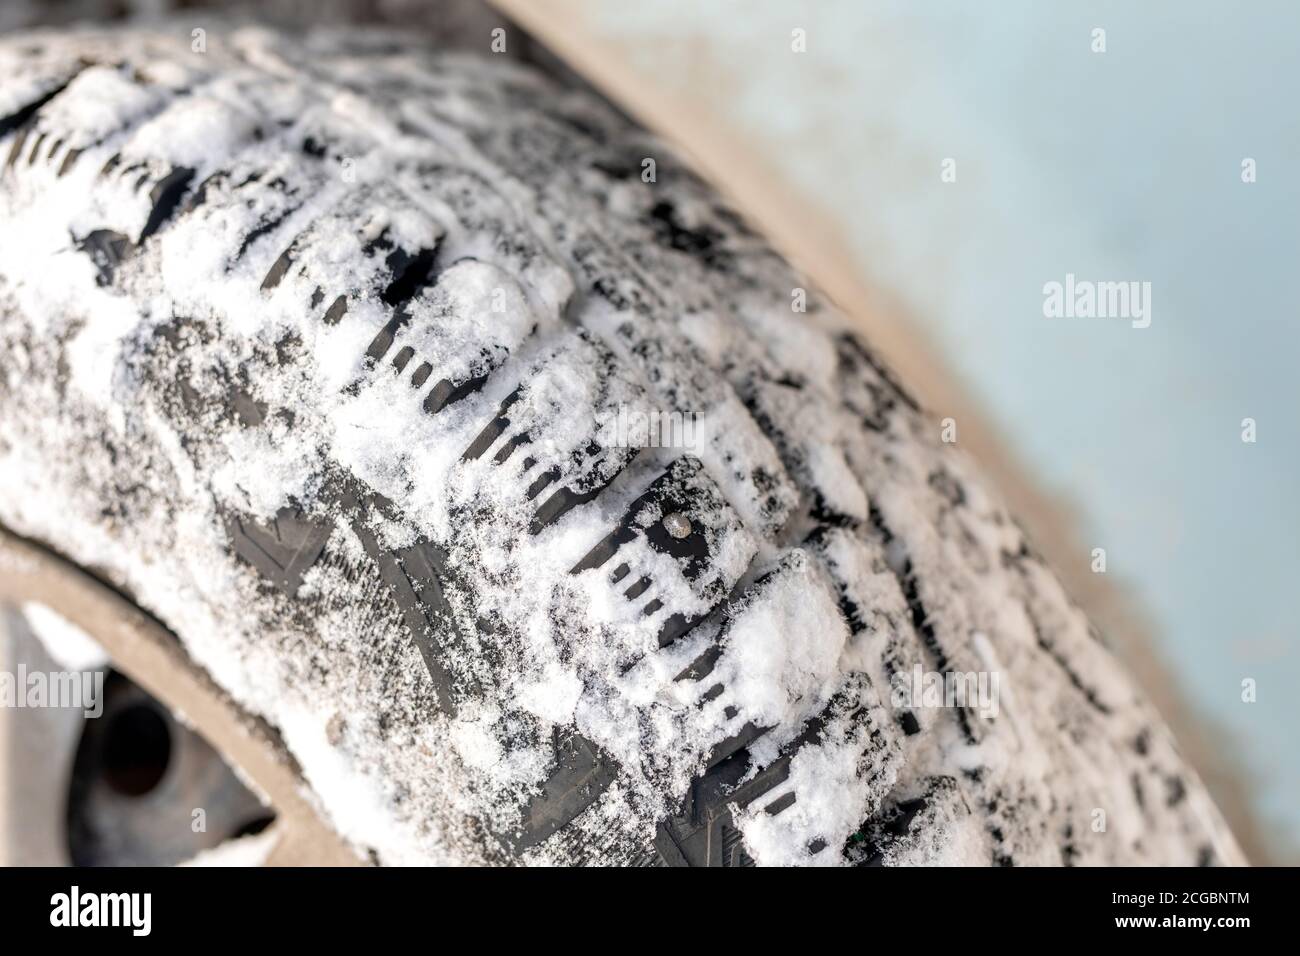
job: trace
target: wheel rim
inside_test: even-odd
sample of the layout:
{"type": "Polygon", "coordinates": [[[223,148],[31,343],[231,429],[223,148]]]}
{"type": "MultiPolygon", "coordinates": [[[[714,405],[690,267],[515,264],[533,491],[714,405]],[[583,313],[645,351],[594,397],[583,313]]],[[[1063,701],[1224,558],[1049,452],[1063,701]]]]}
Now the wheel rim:
{"type": "MultiPolygon", "coordinates": [[[[52,609],[96,641],[132,686],[113,703],[105,689],[103,700],[116,708],[109,720],[132,720],[137,732],[149,730],[154,745],[142,751],[133,749],[150,740],[122,740],[112,754],[112,725],[95,726],[97,759],[108,764],[105,790],[141,790],[135,796],[147,795],[165,779],[178,747],[173,739],[164,748],[157,734],[174,713],[180,721],[174,726],[189,727],[268,804],[276,815],[268,838],[273,844],[264,865],[355,865],[361,862],[310,804],[300,770],[272,727],[242,709],[190,659],[175,636],[123,596],[72,563],[0,527],[0,607],[36,603],[52,609]],[[150,698],[162,704],[169,713],[149,716],[150,698]]],[[[239,802],[219,785],[198,790],[219,810],[219,820],[236,819],[249,808],[226,812],[239,802]]],[[[197,760],[189,743],[179,758],[197,760]]],[[[76,745],[80,761],[91,734],[76,745]]],[[[59,794],[56,806],[68,806],[69,794],[59,794]]],[[[241,823],[246,830],[256,827],[256,816],[241,823]]],[[[0,774],[11,774],[11,768],[0,766],[0,774]]]]}

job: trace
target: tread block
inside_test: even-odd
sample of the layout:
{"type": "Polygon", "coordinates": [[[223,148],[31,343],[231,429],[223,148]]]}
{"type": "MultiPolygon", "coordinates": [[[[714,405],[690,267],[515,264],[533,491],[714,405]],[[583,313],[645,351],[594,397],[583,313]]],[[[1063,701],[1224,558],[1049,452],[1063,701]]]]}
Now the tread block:
{"type": "Polygon", "coordinates": [[[716,706],[705,713],[706,706],[721,701],[724,726],[733,729],[714,743],[705,761],[706,769],[715,767],[742,750],[759,737],[773,728],[747,721],[736,727],[736,719],[740,713],[737,700],[728,697],[728,687],[712,676],[725,648],[737,638],[733,633],[737,610],[764,603],[778,578],[792,573],[789,560],[758,578],[738,599],[726,605],[722,621],[710,643],[694,660],[675,677],[675,681],[687,681],[704,688],[697,701],[701,720],[718,721],[716,706]]]}
{"type": "MultiPolygon", "coordinates": [[[[169,173],[172,200],[185,199],[170,215],[178,219],[169,229],[183,234],[172,241],[188,246],[197,236],[222,236],[223,242],[207,245],[206,263],[215,271],[231,272],[252,256],[269,254],[273,250],[263,239],[273,244],[277,230],[321,188],[317,181],[297,170],[283,175],[276,174],[277,165],[236,158],[205,177],[192,188],[177,190],[178,181],[169,173]]],[[[272,264],[262,289],[273,288],[291,262],[283,258],[272,264]]],[[[156,204],[151,220],[164,211],[156,204]]],[[[164,200],[162,186],[155,189],[159,200],[164,200]]],[[[146,236],[153,226],[146,226],[146,236]]]]}
{"type": "Polygon", "coordinates": [[[26,143],[29,134],[32,128],[30,124],[26,124],[19,127],[16,136],[8,154],[7,155],[5,165],[6,169],[14,167],[26,143]]]}
{"type": "Polygon", "coordinates": [[[643,394],[642,388],[622,374],[611,352],[581,330],[566,330],[556,342],[526,368],[518,385],[502,401],[495,414],[476,435],[460,458],[468,466],[480,460],[489,468],[500,468],[508,476],[499,506],[513,511],[532,501],[538,502],[527,525],[530,534],[538,534],[575,508],[596,498],[631,462],[640,449],[607,441],[601,426],[616,417],[618,405],[643,394]],[[593,402],[583,409],[570,408],[571,382],[584,384],[593,402]],[[520,464],[514,452],[526,444],[531,448],[520,464]]]}
{"type": "Polygon", "coordinates": [[[479,433],[461,456],[461,461],[470,461],[478,459],[491,447],[510,425],[508,414],[510,408],[520,397],[521,393],[520,389],[515,389],[501,402],[496,415],[479,433]]]}
{"type": "Polygon", "coordinates": [[[399,247],[393,250],[385,259],[385,263],[392,272],[392,280],[380,295],[380,299],[386,304],[398,309],[403,306],[428,284],[436,256],[436,248],[423,248],[411,254],[399,247]]]}
{"type": "Polygon", "coordinates": [[[180,214],[188,215],[194,207],[181,202],[196,172],[189,167],[171,167],[160,171],[151,165],[142,163],[123,171],[120,179],[139,170],[139,176],[127,187],[132,196],[133,213],[125,218],[137,223],[139,227],[124,222],[105,226],[90,233],[90,235],[101,234],[135,236],[130,242],[130,255],[147,240],[180,214]],[[135,198],[135,194],[143,194],[145,202],[135,198]],[[150,187],[147,193],[142,193],[146,186],[150,187]]]}
{"type": "MultiPolygon", "coordinates": [[[[234,165],[248,170],[252,168],[236,158],[263,134],[251,114],[216,97],[193,92],[188,96],[169,95],[160,87],[142,86],[136,79],[98,71],[83,77],[90,90],[77,92],[98,107],[94,89],[95,83],[114,83],[134,93],[122,117],[125,123],[118,151],[102,166],[93,188],[92,202],[108,220],[102,226],[131,235],[139,245],[165,228],[172,231],[210,200],[223,178],[219,172],[208,176],[207,171],[234,165]],[[194,164],[205,169],[205,177],[189,203],[182,202],[199,170],[170,161],[157,144],[192,135],[192,127],[198,112],[212,128],[224,127],[224,134],[211,140],[208,154],[194,164]]],[[[256,198],[247,193],[224,205],[239,225],[249,221],[249,209],[257,209],[256,198]]],[[[197,228],[210,235],[224,224],[213,224],[205,218],[197,228]]],[[[69,132],[71,146],[84,149],[94,145],[69,132]]],[[[209,244],[205,254],[213,255],[224,246],[209,244]]],[[[260,189],[259,195],[273,193],[271,189],[260,189]]],[[[220,252],[228,258],[239,254],[220,252]]]]}
{"type": "MultiPolygon", "coordinates": [[[[44,156],[29,154],[29,165],[41,160],[52,165],[58,159],[60,151],[67,147],[59,163],[57,177],[66,175],[86,150],[101,145],[110,138],[119,137],[163,108],[169,99],[159,88],[141,84],[126,64],[106,65],[83,58],[67,78],[28,106],[0,119],[0,140],[15,128],[39,129],[41,139],[49,139],[50,147],[44,156]],[[101,111],[110,104],[114,121],[104,127],[94,123],[83,125],[77,119],[87,110],[101,111]]],[[[16,148],[11,154],[10,165],[18,159],[16,148]]]]}
{"type": "Polygon", "coordinates": [[[448,576],[445,568],[446,554],[440,547],[429,542],[420,542],[404,549],[390,550],[382,547],[367,521],[373,512],[383,512],[385,503],[377,496],[345,492],[340,505],[352,517],[351,524],[366,551],[377,564],[381,574],[403,615],[404,623],[423,659],[433,683],[440,710],[454,715],[456,679],[444,664],[441,646],[463,644],[460,630],[443,590],[448,576]]]}
{"type": "MultiPolygon", "coordinates": [[[[872,644],[879,659],[877,678],[886,687],[893,687],[895,679],[911,673],[914,666],[922,664],[922,653],[913,628],[911,608],[895,573],[890,570],[883,546],[876,537],[863,536],[858,529],[820,525],[806,538],[805,545],[817,555],[836,589],[841,611],[855,639],[872,644]]],[[[918,712],[893,700],[890,694],[887,706],[905,735],[913,736],[921,732],[922,724],[918,712]]]]}
{"type": "Polygon", "coordinates": [[[302,576],[318,559],[333,529],[333,525],[304,516],[300,511],[287,507],[281,509],[269,524],[233,515],[226,517],[227,529],[236,553],[251,564],[287,595],[294,596],[301,584],[302,576]]]}
{"type": "MultiPolygon", "coordinates": [[[[0,118],[0,138],[5,137],[15,130],[27,125],[44,106],[65,90],[80,71],[80,69],[66,80],[56,85],[48,91],[30,102],[9,114],[0,118]]],[[[16,156],[16,151],[11,156],[16,156]]]]}
{"type": "Polygon", "coordinates": [[[156,232],[175,212],[185,191],[195,174],[195,169],[184,167],[177,167],[172,169],[158,181],[150,191],[151,210],[139,236],[138,243],[142,243],[156,232]]]}
{"type": "Polygon", "coordinates": [[[605,449],[593,444],[584,451],[571,456],[572,467],[579,473],[570,486],[561,488],[549,496],[537,510],[529,525],[529,532],[535,535],[556,522],[573,509],[594,499],[630,462],[636,450],[623,448],[605,449]]]}
{"type": "MultiPolygon", "coordinates": [[[[472,376],[456,383],[446,378],[439,379],[426,397],[422,406],[426,413],[435,414],[480,389],[487,382],[487,374],[472,376]]],[[[421,387],[430,375],[432,369],[429,363],[423,363],[412,378],[412,385],[417,388],[421,387]]]]}
{"type": "Polygon", "coordinates": [[[905,862],[907,854],[919,851],[926,842],[932,841],[946,829],[962,824],[972,815],[956,780],[949,776],[926,777],[911,795],[901,794],[887,801],[850,839],[846,854],[852,866],[877,867],[905,862]]]}
{"type": "MultiPolygon", "coordinates": [[[[870,705],[863,692],[865,677],[853,674],[819,714],[805,723],[798,736],[783,748],[775,760],[754,772],[750,755],[744,746],[729,747],[726,756],[712,763],[693,784],[680,812],[660,823],[655,844],[664,865],[687,866],[724,866],[747,865],[747,859],[734,852],[740,835],[727,832],[736,828],[732,807],[744,810],[755,804],[769,816],[779,816],[798,802],[798,792],[788,791],[766,800],[770,793],[788,781],[792,759],[804,748],[821,746],[833,724],[839,738],[850,737],[861,747],[863,755],[858,764],[865,774],[898,757],[883,741],[870,705]]],[[[759,736],[756,732],[744,744],[759,736]]]]}
{"type": "MultiPolygon", "coordinates": [[[[514,312],[501,312],[501,318],[485,321],[480,311],[499,304],[494,297],[511,281],[496,268],[473,260],[461,260],[435,275],[436,248],[407,254],[398,248],[386,260],[393,269],[393,281],[378,295],[381,302],[395,309],[392,318],[376,334],[365,353],[371,372],[387,360],[397,374],[406,376],[413,388],[425,390],[421,406],[426,413],[435,414],[481,389],[493,373],[536,331],[537,323],[516,301],[514,312]],[[484,302],[465,300],[495,282],[484,302]],[[459,343],[454,355],[447,350],[447,341],[459,343]]],[[[288,267],[277,264],[266,279],[278,283],[288,267]]],[[[489,445],[496,436],[489,435],[484,439],[489,445]]]]}
{"type": "Polygon", "coordinates": [[[110,286],[114,281],[118,267],[133,255],[134,248],[127,236],[111,230],[102,229],[91,232],[76,242],[78,250],[88,255],[97,270],[96,281],[99,286],[110,286]]]}
{"type": "MultiPolygon", "coordinates": [[[[428,216],[420,219],[421,242],[408,244],[396,238],[390,223],[406,215],[409,219],[411,203],[401,190],[387,183],[366,183],[349,190],[293,238],[274,261],[261,284],[263,292],[296,296],[310,309],[327,300],[335,322],[343,315],[348,299],[371,301],[398,312],[406,311],[435,276],[436,251],[444,233],[442,227],[428,216]],[[352,253],[344,256],[340,251],[341,242],[354,245],[352,253]]],[[[291,190],[293,207],[268,209],[268,228],[273,228],[309,197],[291,190]]],[[[314,163],[307,179],[299,184],[305,188],[330,189],[314,163]]],[[[284,180],[278,177],[260,190],[267,194],[284,180]]]]}
{"type": "MultiPolygon", "coordinates": [[[[679,572],[677,580],[667,583],[667,593],[673,593],[679,585],[687,588],[707,609],[682,610],[671,606],[658,640],[662,647],[677,639],[716,607],[735,585],[757,551],[757,540],[746,530],[737,513],[695,457],[687,455],[675,460],[630,507],[614,529],[569,571],[574,574],[606,566],[617,554],[619,563],[610,576],[611,585],[619,582],[639,566],[646,566],[649,550],[673,558],[679,572]],[[722,554],[730,555],[730,564],[724,567],[717,559],[722,554]]],[[[635,584],[623,591],[629,599],[638,597],[649,588],[649,576],[638,574],[635,584]]]]}
{"type": "Polygon", "coordinates": [[[526,805],[520,830],[507,838],[507,842],[518,852],[540,844],[574,819],[597,799],[614,782],[617,767],[590,742],[579,734],[565,734],[557,731],[555,739],[557,766],[536,796],[526,805]]]}
{"type": "Polygon", "coordinates": [[[845,405],[869,430],[881,432],[888,430],[890,422],[900,407],[908,409],[913,415],[920,411],[919,405],[857,336],[847,332],[835,339],[840,373],[845,385],[845,405]]]}
{"type": "Polygon", "coordinates": [[[269,291],[277,287],[287,272],[293,261],[290,250],[285,250],[275,261],[263,281],[261,287],[262,291],[269,291]]]}

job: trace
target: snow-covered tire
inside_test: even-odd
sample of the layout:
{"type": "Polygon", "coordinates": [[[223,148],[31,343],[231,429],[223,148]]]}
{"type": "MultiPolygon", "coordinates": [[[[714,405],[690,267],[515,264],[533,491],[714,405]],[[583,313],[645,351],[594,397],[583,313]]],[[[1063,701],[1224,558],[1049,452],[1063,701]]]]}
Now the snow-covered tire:
{"type": "Polygon", "coordinates": [[[663,146],[586,91],[560,86],[500,57],[434,54],[394,35],[211,28],[197,53],[187,24],[121,32],[33,33],[0,43],[0,523],[97,572],[166,624],[200,668],[283,738],[321,815],[364,856],[377,861],[693,864],[1235,862],[1239,851],[1165,728],[971,467],[840,317],[663,146]],[[964,704],[934,707],[932,675],[972,675],[964,704]]]}

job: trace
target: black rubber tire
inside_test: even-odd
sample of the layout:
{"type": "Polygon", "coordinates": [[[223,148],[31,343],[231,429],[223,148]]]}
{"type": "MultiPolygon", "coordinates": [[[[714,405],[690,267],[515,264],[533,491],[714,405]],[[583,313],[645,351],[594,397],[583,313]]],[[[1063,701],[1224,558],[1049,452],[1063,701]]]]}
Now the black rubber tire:
{"type": "Polygon", "coordinates": [[[1160,722],[971,468],[833,310],[803,291],[804,282],[663,146],[584,91],[562,88],[503,58],[429,54],[392,35],[318,32],[304,37],[209,27],[203,53],[182,25],[123,32],[39,33],[0,40],[0,522],[98,572],[159,618],[239,704],[277,727],[327,820],[376,862],[783,864],[1236,862],[1237,847],[1160,722]],[[899,691],[919,672],[998,676],[997,716],[968,705],[931,708],[899,691]],[[694,429],[690,447],[626,447],[628,410],[694,429]]]}

